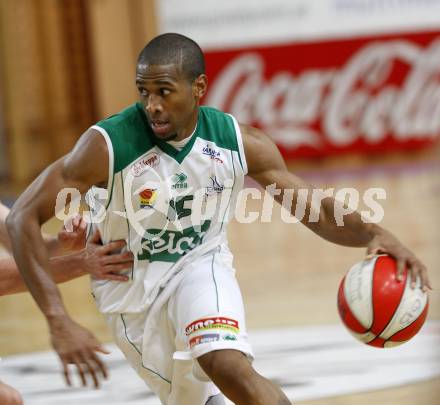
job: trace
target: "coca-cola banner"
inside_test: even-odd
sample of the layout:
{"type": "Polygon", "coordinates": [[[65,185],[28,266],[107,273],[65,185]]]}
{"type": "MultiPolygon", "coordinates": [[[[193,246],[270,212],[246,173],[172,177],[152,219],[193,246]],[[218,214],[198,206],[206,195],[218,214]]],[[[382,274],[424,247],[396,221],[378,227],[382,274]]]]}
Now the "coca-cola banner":
{"type": "Polygon", "coordinates": [[[349,151],[370,151],[401,148],[413,148],[432,144],[440,136],[440,0],[423,0],[407,2],[379,0],[373,2],[364,0],[293,0],[287,1],[237,0],[214,4],[212,0],[189,0],[184,11],[171,7],[177,0],[164,0],[161,7],[163,18],[163,31],[178,31],[190,36],[200,43],[205,51],[209,81],[209,91],[204,102],[233,114],[242,122],[262,128],[275,139],[283,154],[288,157],[317,156],[349,151]]]}
{"type": "Polygon", "coordinates": [[[232,113],[242,122],[261,127],[274,138],[286,156],[311,156],[351,150],[363,151],[392,148],[399,146],[412,147],[429,143],[440,135],[440,38],[436,32],[431,33],[306,43],[254,48],[243,50],[207,52],[208,77],[210,77],[210,89],[206,99],[206,103],[232,113]]]}

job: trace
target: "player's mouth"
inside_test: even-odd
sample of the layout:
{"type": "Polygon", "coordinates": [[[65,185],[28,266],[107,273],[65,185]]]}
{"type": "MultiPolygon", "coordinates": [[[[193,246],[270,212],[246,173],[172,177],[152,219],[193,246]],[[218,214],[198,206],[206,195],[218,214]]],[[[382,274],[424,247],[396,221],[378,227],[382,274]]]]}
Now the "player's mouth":
{"type": "Polygon", "coordinates": [[[160,120],[152,120],[151,123],[151,127],[155,134],[160,135],[164,135],[168,134],[171,130],[171,125],[168,121],[160,120]]]}

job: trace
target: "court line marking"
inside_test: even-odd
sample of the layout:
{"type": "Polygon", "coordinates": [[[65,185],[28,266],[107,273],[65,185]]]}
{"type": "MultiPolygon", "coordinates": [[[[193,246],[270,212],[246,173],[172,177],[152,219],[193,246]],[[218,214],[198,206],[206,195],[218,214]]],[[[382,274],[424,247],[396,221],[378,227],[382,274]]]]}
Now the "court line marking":
{"type": "MultiPolygon", "coordinates": [[[[328,325],[260,330],[250,330],[249,335],[256,357],[255,368],[267,377],[279,383],[290,399],[298,401],[324,398],[394,387],[427,380],[440,376],[440,321],[429,321],[412,341],[393,349],[377,349],[359,343],[340,325],[328,325]]],[[[53,352],[42,352],[6,357],[0,364],[0,374],[3,380],[15,386],[23,394],[26,405],[76,405],[83,402],[98,405],[161,405],[158,400],[129,366],[115,345],[107,345],[112,353],[104,358],[110,369],[110,380],[104,383],[101,390],[65,387],[61,375],[58,360],[53,352]]]]}

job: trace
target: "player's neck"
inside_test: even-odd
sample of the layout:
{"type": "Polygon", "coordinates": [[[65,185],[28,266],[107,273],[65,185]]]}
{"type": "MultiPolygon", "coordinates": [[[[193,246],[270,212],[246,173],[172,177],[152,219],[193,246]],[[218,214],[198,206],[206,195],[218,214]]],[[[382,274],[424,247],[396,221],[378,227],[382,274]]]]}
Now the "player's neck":
{"type": "Polygon", "coordinates": [[[190,140],[191,138],[194,134],[197,128],[197,124],[196,127],[190,135],[180,140],[172,139],[174,140],[167,141],[167,143],[174,147],[174,148],[178,150],[182,150],[190,140]]]}
{"type": "Polygon", "coordinates": [[[192,137],[192,136],[195,132],[197,127],[198,119],[199,108],[197,108],[197,109],[191,118],[189,123],[185,129],[175,137],[172,141],[177,142],[183,141],[184,139],[192,137]]]}

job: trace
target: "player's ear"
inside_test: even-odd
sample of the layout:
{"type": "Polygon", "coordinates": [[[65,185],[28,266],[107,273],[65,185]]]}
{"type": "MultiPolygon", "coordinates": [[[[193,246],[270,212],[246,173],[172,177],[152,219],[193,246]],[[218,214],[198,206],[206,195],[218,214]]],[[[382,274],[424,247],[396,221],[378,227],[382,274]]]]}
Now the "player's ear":
{"type": "Polygon", "coordinates": [[[208,80],[206,75],[205,74],[201,74],[194,80],[192,85],[193,91],[194,96],[198,99],[201,99],[206,93],[208,84],[208,80]]]}

